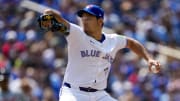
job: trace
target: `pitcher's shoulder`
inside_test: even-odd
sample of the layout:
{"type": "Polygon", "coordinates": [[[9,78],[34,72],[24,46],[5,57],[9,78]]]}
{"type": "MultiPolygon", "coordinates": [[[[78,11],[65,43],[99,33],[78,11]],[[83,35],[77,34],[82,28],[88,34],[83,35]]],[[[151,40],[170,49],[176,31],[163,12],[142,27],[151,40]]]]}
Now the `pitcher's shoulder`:
{"type": "Polygon", "coordinates": [[[110,34],[104,33],[104,35],[108,38],[125,38],[127,36],[123,35],[120,35],[116,33],[112,33],[110,34]]]}

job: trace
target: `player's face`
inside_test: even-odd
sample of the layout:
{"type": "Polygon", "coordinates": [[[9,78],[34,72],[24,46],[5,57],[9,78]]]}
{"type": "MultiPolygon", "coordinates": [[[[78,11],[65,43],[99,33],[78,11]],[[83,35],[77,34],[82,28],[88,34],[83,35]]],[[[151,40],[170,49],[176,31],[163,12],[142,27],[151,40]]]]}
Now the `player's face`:
{"type": "Polygon", "coordinates": [[[83,28],[86,33],[89,34],[96,32],[97,30],[101,30],[102,26],[102,24],[99,20],[101,19],[98,19],[94,16],[90,14],[86,13],[83,13],[82,18],[81,16],[83,28]]]}

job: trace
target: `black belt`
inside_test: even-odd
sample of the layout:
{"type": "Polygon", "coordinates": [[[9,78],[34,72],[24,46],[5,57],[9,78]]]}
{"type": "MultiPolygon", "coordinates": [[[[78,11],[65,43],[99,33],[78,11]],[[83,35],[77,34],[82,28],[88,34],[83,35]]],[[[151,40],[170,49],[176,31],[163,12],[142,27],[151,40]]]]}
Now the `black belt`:
{"type": "MultiPolygon", "coordinates": [[[[80,87],[78,88],[82,91],[89,92],[95,92],[99,90],[89,87],[87,88],[83,87],[80,87]]],[[[64,86],[65,86],[69,88],[71,88],[71,84],[67,83],[66,81],[64,84],[64,86]]]]}

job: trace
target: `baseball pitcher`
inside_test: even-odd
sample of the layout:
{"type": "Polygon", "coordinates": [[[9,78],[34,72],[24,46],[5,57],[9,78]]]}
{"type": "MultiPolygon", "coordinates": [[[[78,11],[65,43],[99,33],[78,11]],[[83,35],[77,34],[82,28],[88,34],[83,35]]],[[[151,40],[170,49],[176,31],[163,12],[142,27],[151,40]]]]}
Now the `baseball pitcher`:
{"type": "Polygon", "coordinates": [[[43,14],[39,18],[39,24],[42,29],[49,31],[49,30],[54,32],[57,31],[65,36],[67,40],[68,44],[68,63],[65,74],[64,79],[63,85],[59,95],[59,101],[117,101],[104,91],[107,85],[107,80],[110,69],[111,64],[113,61],[118,50],[125,48],[129,48],[130,49],[143,58],[148,62],[150,70],[151,72],[151,67],[155,68],[156,71],[160,72],[160,64],[157,60],[152,59],[145,49],[140,43],[133,39],[128,37],[115,34],[107,34],[102,32],[103,24],[104,13],[103,9],[96,5],[87,5],[85,8],[78,11],[77,14],[82,20],[82,27],[71,23],[66,20],[59,14],[50,9],[45,10],[43,14]]]}

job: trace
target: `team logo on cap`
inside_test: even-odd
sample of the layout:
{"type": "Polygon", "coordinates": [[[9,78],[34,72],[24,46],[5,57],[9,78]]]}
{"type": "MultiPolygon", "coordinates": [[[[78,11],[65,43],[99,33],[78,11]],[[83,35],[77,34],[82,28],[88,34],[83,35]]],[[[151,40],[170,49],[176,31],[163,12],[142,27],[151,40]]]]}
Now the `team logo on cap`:
{"type": "Polygon", "coordinates": [[[93,7],[93,5],[89,5],[85,8],[89,8],[93,7]]]}

